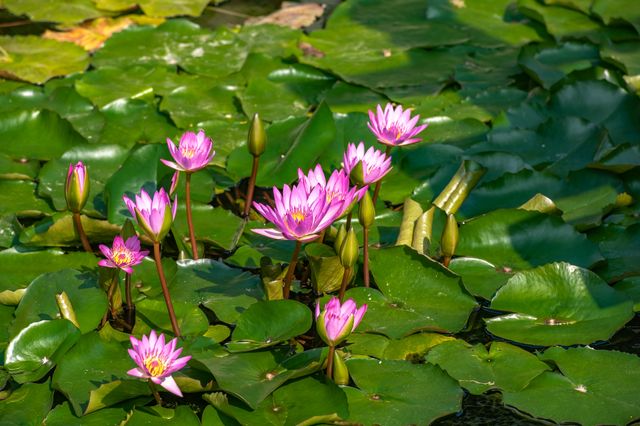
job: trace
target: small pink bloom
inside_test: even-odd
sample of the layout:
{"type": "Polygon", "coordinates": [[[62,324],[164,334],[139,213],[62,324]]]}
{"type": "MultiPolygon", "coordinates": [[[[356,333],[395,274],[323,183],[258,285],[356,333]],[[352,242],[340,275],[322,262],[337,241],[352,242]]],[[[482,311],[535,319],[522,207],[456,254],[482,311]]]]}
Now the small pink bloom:
{"type": "Polygon", "coordinates": [[[360,323],[367,309],[367,305],[365,304],[358,308],[354,300],[350,299],[346,300],[342,305],[337,297],[332,297],[321,313],[319,304],[316,304],[315,314],[317,330],[324,341],[331,346],[335,346],[348,337],[351,333],[360,323]]]}
{"type": "Polygon", "coordinates": [[[132,274],[133,270],[131,267],[141,263],[144,258],[150,252],[141,250],[140,242],[137,236],[133,236],[129,238],[124,242],[122,237],[118,235],[114,239],[112,249],[105,245],[99,245],[100,250],[106,258],[100,261],[98,265],[105,267],[123,269],[127,274],[132,274]]]}
{"type": "Polygon", "coordinates": [[[204,131],[200,130],[198,134],[188,131],[184,133],[180,139],[178,147],[173,143],[171,139],[167,138],[167,144],[170,152],[175,162],[161,159],[164,164],[178,171],[192,173],[206,167],[215,155],[215,151],[212,151],[212,140],[205,135],[204,131]]]}
{"type": "Polygon", "coordinates": [[[371,184],[376,182],[383,178],[391,169],[391,157],[382,152],[371,147],[365,152],[364,142],[361,142],[356,148],[355,144],[348,144],[347,150],[344,154],[343,161],[346,172],[350,174],[353,168],[360,162],[362,163],[363,181],[366,184],[371,184]]]}
{"type": "Polygon", "coordinates": [[[66,198],[68,208],[75,213],[79,213],[87,202],[89,194],[89,179],[86,167],[80,160],[78,163],[69,165],[68,171],[65,184],[65,200],[66,198]]]}
{"type": "Polygon", "coordinates": [[[181,397],[182,393],[177,384],[171,375],[175,372],[183,368],[191,358],[191,356],[179,357],[182,351],[182,347],[176,350],[177,338],[175,338],[165,345],[165,334],[158,336],[153,329],[148,337],[143,335],[141,340],[137,340],[134,336],[129,336],[133,348],[128,350],[129,354],[137,366],[126,373],[135,377],[151,380],[153,383],[161,386],[170,392],[181,397]]]}
{"type": "Polygon", "coordinates": [[[319,164],[313,169],[310,170],[306,176],[301,169],[298,169],[299,182],[305,184],[305,189],[308,193],[316,186],[320,186],[325,191],[326,201],[330,202],[335,198],[343,200],[348,199],[352,202],[361,199],[368,187],[368,185],[360,189],[350,186],[350,182],[349,175],[342,169],[333,171],[327,182],[323,169],[319,164]]]}
{"type": "Polygon", "coordinates": [[[153,194],[152,199],[147,192],[142,189],[135,197],[135,203],[126,196],[122,196],[124,201],[132,216],[143,230],[153,241],[158,242],[168,233],[175,218],[177,206],[177,201],[174,199],[173,203],[163,188],[153,194]]]}
{"type": "Polygon", "coordinates": [[[354,187],[343,198],[327,196],[326,188],[321,185],[310,186],[305,180],[293,186],[284,185],[282,193],[275,187],[273,189],[275,209],[267,205],[254,202],[254,206],[261,215],[277,226],[278,229],[253,229],[257,233],[275,239],[297,240],[301,242],[307,242],[318,238],[321,232],[332,224],[336,219],[340,217],[351,204],[356,196],[354,187]]]}
{"type": "Polygon", "coordinates": [[[423,139],[414,137],[427,127],[427,124],[416,127],[420,117],[417,115],[411,118],[409,109],[404,110],[400,104],[394,109],[392,105],[388,103],[383,111],[380,105],[377,106],[376,115],[372,111],[368,111],[370,120],[368,123],[369,128],[381,143],[391,146],[402,146],[419,142],[423,139]]]}

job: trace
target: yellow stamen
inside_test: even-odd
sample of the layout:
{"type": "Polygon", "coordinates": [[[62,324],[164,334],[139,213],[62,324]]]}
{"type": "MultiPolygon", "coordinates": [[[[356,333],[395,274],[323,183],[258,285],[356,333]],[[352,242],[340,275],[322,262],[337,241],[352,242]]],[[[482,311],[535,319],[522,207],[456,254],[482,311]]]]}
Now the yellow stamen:
{"type": "Polygon", "coordinates": [[[116,265],[121,266],[126,264],[130,264],[133,260],[133,256],[131,252],[126,248],[122,247],[123,248],[117,248],[112,251],[113,256],[113,260],[116,265]]]}
{"type": "Polygon", "coordinates": [[[196,151],[194,147],[181,147],[180,150],[182,155],[185,157],[190,159],[194,157],[196,151]]]}
{"type": "Polygon", "coordinates": [[[164,361],[156,356],[152,356],[144,359],[144,366],[151,376],[156,377],[162,375],[165,371],[167,366],[164,361]]]}
{"type": "Polygon", "coordinates": [[[306,216],[303,212],[299,211],[295,211],[290,214],[295,222],[298,223],[302,222],[305,218],[306,216]]]}

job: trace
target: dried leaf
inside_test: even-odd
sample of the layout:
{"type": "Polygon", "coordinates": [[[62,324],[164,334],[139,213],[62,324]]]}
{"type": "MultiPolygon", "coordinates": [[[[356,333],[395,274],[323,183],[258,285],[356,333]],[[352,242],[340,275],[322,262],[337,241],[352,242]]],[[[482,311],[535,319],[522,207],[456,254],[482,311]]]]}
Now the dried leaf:
{"type": "Polygon", "coordinates": [[[268,24],[274,24],[298,29],[309,26],[315,22],[324,12],[324,5],[317,3],[310,3],[302,4],[287,2],[283,2],[281,9],[268,15],[261,17],[250,18],[245,23],[249,25],[268,24]]]}

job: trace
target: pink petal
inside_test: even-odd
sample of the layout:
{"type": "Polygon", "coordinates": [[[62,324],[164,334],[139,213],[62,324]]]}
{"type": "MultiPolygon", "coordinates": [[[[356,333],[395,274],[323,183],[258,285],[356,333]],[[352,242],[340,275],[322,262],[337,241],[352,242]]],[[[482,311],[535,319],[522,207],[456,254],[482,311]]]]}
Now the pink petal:
{"type": "Polygon", "coordinates": [[[172,376],[168,376],[163,379],[161,383],[159,383],[160,385],[161,386],[170,392],[180,397],[184,396],[183,395],[177,384],[173,378],[172,376]]]}

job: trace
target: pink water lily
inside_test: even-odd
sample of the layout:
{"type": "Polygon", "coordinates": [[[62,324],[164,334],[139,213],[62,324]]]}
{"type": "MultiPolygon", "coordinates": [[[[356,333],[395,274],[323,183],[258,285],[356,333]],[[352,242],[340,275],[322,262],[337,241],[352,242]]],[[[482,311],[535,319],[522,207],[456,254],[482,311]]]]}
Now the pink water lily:
{"type": "Polygon", "coordinates": [[[113,244],[111,248],[105,245],[99,245],[100,250],[107,259],[100,260],[98,264],[104,267],[121,269],[129,274],[133,274],[132,266],[139,265],[150,252],[141,249],[140,242],[137,236],[133,236],[124,241],[122,237],[118,235],[114,239],[113,244]]]}
{"type": "Polygon", "coordinates": [[[400,146],[413,144],[421,141],[423,139],[414,137],[424,130],[429,124],[416,126],[420,118],[418,114],[412,118],[410,109],[403,110],[403,106],[399,105],[395,108],[389,102],[383,111],[380,105],[378,105],[375,114],[371,111],[368,112],[370,120],[368,123],[369,128],[381,143],[391,146],[400,146]]]}
{"type": "Polygon", "coordinates": [[[163,188],[155,192],[152,199],[147,192],[142,189],[139,195],[135,194],[135,203],[126,196],[122,198],[133,217],[148,236],[155,242],[160,242],[169,231],[172,223],[175,218],[177,206],[177,201],[174,199],[173,203],[163,188]]]}
{"type": "Polygon", "coordinates": [[[180,357],[183,348],[176,349],[177,338],[172,339],[169,343],[165,344],[165,337],[163,333],[158,337],[155,331],[151,330],[149,337],[143,335],[141,341],[132,336],[129,337],[133,348],[127,351],[137,365],[137,367],[130,370],[126,373],[132,376],[149,380],[155,384],[159,385],[175,395],[182,397],[182,393],[172,376],[173,373],[183,368],[191,358],[191,356],[180,357]]]}
{"type": "Polygon", "coordinates": [[[89,194],[89,178],[86,167],[82,161],[77,162],[79,163],[69,165],[68,171],[65,184],[65,198],[69,209],[75,213],[79,213],[87,202],[89,194]]]}
{"type": "Polygon", "coordinates": [[[317,330],[321,338],[330,346],[334,347],[347,338],[351,333],[360,323],[367,309],[367,305],[363,304],[359,309],[353,299],[348,299],[342,305],[337,297],[332,297],[321,312],[319,304],[316,304],[315,314],[317,330]]]}
{"type": "Polygon", "coordinates": [[[349,176],[343,169],[338,170],[334,170],[327,181],[322,167],[318,164],[314,169],[309,170],[306,176],[301,169],[298,169],[299,182],[305,184],[305,191],[310,192],[315,186],[319,186],[324,189],[327,202],[331,202],[335,198],[343,200],[348,199],[354,201],[359,201],[367,190],[367,186],[359,189],[351,186],[349,176]]]}
{"type": "Polygon", "coordinates": [[[364,184],[372,184],[382,179],[391,169],[391,157],[380,151],[372,147],[365,151],[364,143],[360,142],[356,148],[356,144],[349,144],[343,158],[344,167],[347,173],[351,174],[352,171],[360,162],[362,166],[362,180],[364,184]]]}
{"type": "Polygon", "coordinates": [[[161,159],[164,164],[178,171],[192,173],[206,167],[216,154],[212,149],[213,141],[206,136],[204,131],[200,130],[197,134],[190,131],[185,132],[181,137],[177,148],[171,139],[167,138],[167,145],[172,156],[175,162],[161,159]]]}
{"type": "Polygon", "coordinates": [[[300,242],[307,242],[318,238],[321,232],[332,224],[336,219],[340,217],[351,204],[355,197],[355,191],[351,191],[342,199],[335,197],[328,197],[325,188],[319,185],[311,187],[306,185],[304,181],[292,186],[284,185],[282,193],[274,186],[273,190],[275,209],[270,206],[254,202],[255,209],[265,218],[276,225],[278,229],[252,229],[257,233],[275,239],[281,239],[296,240],[300,242]]]}

